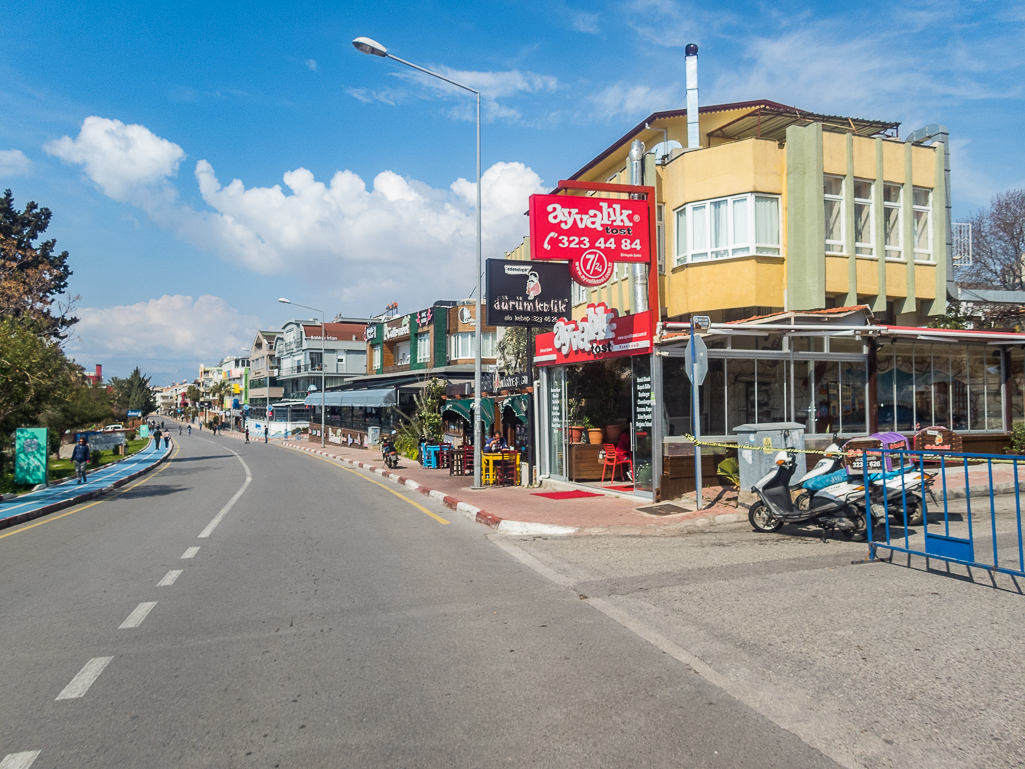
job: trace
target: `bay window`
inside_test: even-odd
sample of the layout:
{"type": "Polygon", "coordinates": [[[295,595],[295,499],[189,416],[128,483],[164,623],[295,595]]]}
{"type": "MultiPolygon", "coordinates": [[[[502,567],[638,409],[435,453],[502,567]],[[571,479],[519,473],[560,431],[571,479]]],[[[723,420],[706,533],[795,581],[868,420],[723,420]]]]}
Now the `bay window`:
{"type": "Polygon", "coordinates": [[[680,265],[689,262],[697,262],[756,254],[780,255],[780,218],[779,197],[755,194],[740,195],[688,204],[675,210],[675,264],[680,265]]]}

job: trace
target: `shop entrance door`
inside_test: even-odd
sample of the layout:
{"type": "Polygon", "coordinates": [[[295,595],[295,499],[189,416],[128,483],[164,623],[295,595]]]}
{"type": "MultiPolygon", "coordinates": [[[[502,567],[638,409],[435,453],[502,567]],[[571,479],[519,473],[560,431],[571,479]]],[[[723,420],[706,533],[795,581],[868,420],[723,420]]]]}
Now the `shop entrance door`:
{"type": "Polygon", "coordinates": [[[566,480],[567,431],[566,426],[566,374],[564,366],[547,369],[547,401],[548,427],[546,445],[548,464],[548,472],[551,478],[566,480]]]}

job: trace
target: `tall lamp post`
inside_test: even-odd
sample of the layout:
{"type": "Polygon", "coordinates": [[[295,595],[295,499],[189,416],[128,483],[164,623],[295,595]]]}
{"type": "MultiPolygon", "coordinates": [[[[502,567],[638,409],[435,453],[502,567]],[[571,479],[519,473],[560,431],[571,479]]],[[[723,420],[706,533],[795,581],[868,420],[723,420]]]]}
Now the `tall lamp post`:
{"type": "Polygon", "coordinates": [[[481,460],[483,423],[481,408],[481,360],[482,338],[481,290],[482,262],[481,230],[481,151],[480,92],[474,89],[429,70],[390,54],[383,45],[367,37],[358,37],[352,41],[353,46],[362,53],[390,59],[474,94],[476,98],[476,150],[477,172],[476,199],[476,269],[475,370],[474,409],[474,487],[481,487],[481,460]]]}
{"type": "Polygon", "coordinates": [[[292,305],[317,312],[321,314],[321,377],[321,440],[322,448],[326,448],[326,430],[325,426],[326,422],[325,385],[325,364],[326,354],[325,350],[326,336],[326,332],[324,311],[316,308],[293,302],[286,298],[278,298],[280,303],[292,305]]]}

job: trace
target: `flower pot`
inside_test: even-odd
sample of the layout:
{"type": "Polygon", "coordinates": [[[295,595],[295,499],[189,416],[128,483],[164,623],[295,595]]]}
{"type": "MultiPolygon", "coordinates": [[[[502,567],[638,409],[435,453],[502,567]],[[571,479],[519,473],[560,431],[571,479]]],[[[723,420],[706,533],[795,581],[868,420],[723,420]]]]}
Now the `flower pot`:
{"type": "Polygon", "coordinates": [[[578,443],[582,441],[582,437],[585,429],[583,426],[571,426],[567,428],[568,430],[570,443],[578,443]]]}
{"type": "Polygon", "coordinates": [[[617,444],[621,436],[625,426],[618,424],[611,424],[604,427],[604,432],[605,442],[617,444]]]}
{"type": "Polygon", "coordinates": [[[603,431],[599,428],[587,428],[588,442],[591,444],[601,444],[603,441],[603,431]]]}

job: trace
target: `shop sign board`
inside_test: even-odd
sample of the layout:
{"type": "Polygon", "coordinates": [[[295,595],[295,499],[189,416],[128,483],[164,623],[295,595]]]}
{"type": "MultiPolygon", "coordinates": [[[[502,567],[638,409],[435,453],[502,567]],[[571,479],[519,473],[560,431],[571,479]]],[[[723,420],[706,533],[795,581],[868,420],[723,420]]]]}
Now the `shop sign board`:
{"type": "Polygon", "coordinates": [[[140,418],[142,415],[142,411],[137,409],[127,409],[127,416],[129,419],[134,418],[140,418]]]}
{"type": "Polygon", "coordinates": [[[514,373],[499,375],[495,383],[495,389],[499,390],[522,389],[531,386],[531,381],[529,372],[517,372],[514,373]]]}
{"type": "Polygon", "coordinates": [[[578,321],[569,321],[563,318],[556,323],[552,332],[538,335],[535,340],[534,364],[540,366],[559,365],[650,353],[652,349],[652,327],[650,311],[620,316],[614,308],[609,308],[603,303],[589,304],[584,318],[578,321]]]}
{"type": "Polygon", "coordinates": [[[16,432],[15,447],[15,483],[19,484],[34,485],[47,483],[47,463],[48,441],[46,428],[18,428],[16,432]]]}
{"type": "Polygon", "coordinates": [[[433,308],[429,308],[417,312],[415,316],[417,327],[422,327],[429,324],[433,317],[433,308]]]}
{"type": "Polygon", "coordinates": [[[571,285],[569,267],[566,263],[545,263],[495,259],[488,259],[486,275],[486,326],[550,326],[571,313],[571,285]]]}
{"type": "Polygon", "coordinates": [[[634,409],[634,429],[639,430],[652,428],[653,412],[653,395],[650,375],[644,375],[635,377],[634,409]]]}
{"type": "Polygon", "coordinates": [[[369,324],[364,331],[364,340],[369,343],[376,342],[379,325],[375,324],[369,324]]]}
{"type": "Polygon", "coordinates": [[[410,316],[403,316],[398,325],[384,325],[384,340],[387,341],[398,338],[402,338],[410,336],[410,316]]]}
{"type": "Polygon", "coordinates": [[[535,260],[556,260],[575,261],[591,251],[599,253],[609,262],[633,262],[648,263],[650,259],[650,213],[648,201],[640,199],[610,198],[536,194],[530,197],[529,210],[531,245],[531,258],[535,260]]]}

